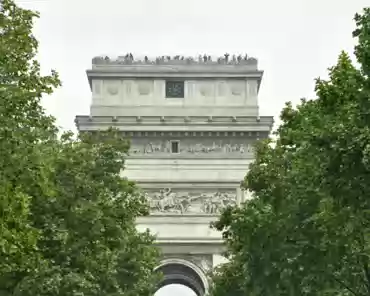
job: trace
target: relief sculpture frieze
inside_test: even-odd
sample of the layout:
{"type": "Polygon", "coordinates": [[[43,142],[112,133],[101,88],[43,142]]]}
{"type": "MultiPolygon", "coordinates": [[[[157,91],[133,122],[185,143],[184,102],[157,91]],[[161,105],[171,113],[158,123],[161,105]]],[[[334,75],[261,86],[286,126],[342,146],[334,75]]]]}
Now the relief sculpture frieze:
{"type": "Polygon", "coordinates": [[[220,192],[198,193],[176,192],[173,191],[169,188],[153,193],[145,193],[152,214],[214,214],[218,214],[228,206],[233,206],[237,204],[236,192],[220,192]]]}
{"type": "MultiPolygon", "coordinates": [[[[210,145],[206,145],[201,143],[191,144],[181,144],[179,150],[180,153],[187,154],[195,154],[218,153],[224,153],[228,154],[231,153],[240,154],[249,153],[253,153],[253,146],[250,144],[236,144],[224,143],[220,141],[219,143],[214,142],[210,145]]],[[[130,150],[130,155],[141,154],[146,154],[171,153],[171,141],[164,141],[162,142],[150,142],[143,145],[133,145],[130,150]]]]}

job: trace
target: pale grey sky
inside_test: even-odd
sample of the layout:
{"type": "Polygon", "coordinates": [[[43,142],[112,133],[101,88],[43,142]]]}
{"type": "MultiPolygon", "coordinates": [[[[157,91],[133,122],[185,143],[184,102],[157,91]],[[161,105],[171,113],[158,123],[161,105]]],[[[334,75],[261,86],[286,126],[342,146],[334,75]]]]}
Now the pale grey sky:
{"type": "MultiPolygon", "coordinates": [[[[103,0],[17,0],[24,8],[37,9],[42,15],[35,27],[35,33],[40,42],[39,58],[44,72],[53,68],[59,72],[64,85],[52,95],[44,100],[45,108],[56,117],[59,125],[66,129],[74,129],[74,118],[76,114],[83,115],[88,114],[91,97],[85,70],[91,66],[91,58],[97,55],[106,54],[119,55],[131,52],[135,54],[152,56],[172,54],[194,55],[203,54],[222,55],[226,52],[233,53],[247,53],[259,59],[259,68],[265,71],[259,98],[262,115],[278,115],[285,101],[298,102],[301,97],[313,97],[314,77],[325,77],[327,68],[335,63],[340,51],[344,50],[352,54],[354,42],[350,34],[354,28],[353,15],[369,4],[369,0],[253,0],[103,0]]],[[[192,296],[188,292],[170,287],[170,292],[157,293],[157,296],[192,296]]]]}

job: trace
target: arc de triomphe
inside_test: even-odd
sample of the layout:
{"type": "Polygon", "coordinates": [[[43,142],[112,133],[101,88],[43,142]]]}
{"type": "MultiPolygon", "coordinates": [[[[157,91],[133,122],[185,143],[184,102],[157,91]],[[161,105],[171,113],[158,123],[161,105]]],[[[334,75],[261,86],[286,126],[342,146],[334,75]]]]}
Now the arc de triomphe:
{"type": "Polygon", "coordinates": [[[197,58],[179,57],[158,57],[154,61],[146,57],[137,61],[131,54],[115,59],[97,57],[93,59],[92,68],[86,71],[92,92],[92,102],[89,116],[76,116],[76,123],[79,131],[90,131],[116,126],[132,142],[125,175],[139,184],[146,191],[151,207],[151,215],[138,220],[138,229],[149,229],[157,235],[157,242],[163,251],[163,260],[158,268],[165,276],[161,286],[176,283],[186,285],[195,291],[197,295],[205,295],[209,286],[206,272],[224,261],[221,234],[208,227],[226,205],[239,205],[248,196],[239,187],[253,157],[252,145],[256,140],[267,137],[271,129],[273,117],[259,117],[258,106],[258,94],[263,72],[257,69],[257,60],[246,56],[225,56],[215,59],[205,55],[197,58]]]}

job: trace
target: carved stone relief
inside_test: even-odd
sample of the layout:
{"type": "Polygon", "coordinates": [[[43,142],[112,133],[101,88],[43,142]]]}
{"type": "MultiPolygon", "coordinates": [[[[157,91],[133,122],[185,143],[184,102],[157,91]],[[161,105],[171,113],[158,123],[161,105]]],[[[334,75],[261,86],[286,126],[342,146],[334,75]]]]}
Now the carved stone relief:
{"type": "Polygon", "coordinates": [[[234,86],[232,89],[232,93],[234,96],[238,96],[242,95],[243,91],[240,87],[238,87],[234,86]]]}
{"type": "Polygon", "coordinates": [[[203,271],[207,273],[207,272],[211,271],[212,267],[212,256],[208,256],[205,255],[201,256],[192,256],[192,260],[202,269],[203,269],[203,271]]]}
{"type": "Polygon", "coordinates": [[[203,84],[199,85],[199,91],[201,95],[206,97],[207,96],[211,96],[212,94],[212,85],[213,84],[205,82],[207,83],[201,83],[203,84]]]}
{"type": "Polygon", "coordinates": [[[205,273],[211,271],[213,265],[212,254],[193,255],[185,254],[164,254],[163,258],[166,259],[176,258],[174,259],[180,258],[184,260],[186,260],[194,264],[201,269],[205,273]]]}
{"type": "Polygon", "coordinates": [[[108,93],[109,94],[113,96],[117,95],[119,90],[119,83],[117,82],[105,82],[106,84],[106,89],[108,93]]]}
{"type": "Polygon", "coordinates": [[[242,83],[235,83],[231,85],[231,93],[235,96],[239,96],[243,94],[244,88],[244,84],[242,83]]]}
{"type": "Polygon", "coordinates": [[[151,93],[152,87],[152,83],[147,81],[141,81],[143,82],[139,82],[137,83],[138,89],[138,91],[140,95],[149,95],[151,93]]]}
{"type": "Polygon", "coordinates": [[[166,188],[154,193],[144,193],[149,203],[151,213],[174,214],[219,214],[222,210],[228,206],[233,206],[237,204],[237,200],[236,191],[232,192],[213,192],[199,193],[175,192],[170,188],[166,188]]]}
{"type": "MultiPolygon", "coordinates": [[[[188,145],[181,143],[180,148],[180,153],[188,154],[223,153],[229,154],[233,153],[236,154],[253,153],[253,146],[249,144],[236,144],[224,143],[220,140],[217,144],[215,141],[212,145],[206,145],[199,143],[191,145],[188,145]]],[[[164,141],[160,142],[151,142],[147,143],[140,147],[133,145],[130,150],[130,155],[141,154],[166,153],[171,153],[171,145],[170,141],[164,141]]]]}

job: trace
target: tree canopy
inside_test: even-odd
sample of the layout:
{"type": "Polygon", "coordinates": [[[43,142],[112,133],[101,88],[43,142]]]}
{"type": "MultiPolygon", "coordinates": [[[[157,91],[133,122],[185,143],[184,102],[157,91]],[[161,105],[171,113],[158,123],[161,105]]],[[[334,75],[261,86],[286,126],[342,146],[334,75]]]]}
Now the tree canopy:
{"type": "Polygon", "coordinates": [[[254,198],[239,208],[227,209],[214,227],[222,231],[228,250],[227,255],[230,261],[216,270],[213,276],[214,284],[211,294],[215,296],[234,295],[350,295],[355,296],[370,295],[370,106],[370,8],[365,8],[362,13],[355,16],[356,28],[352,35],[358,40],[354,53],[359,67],[354,65],[348,54],[342,51],[336,65],[329,69],[329,79],[316,79],[316,98],[312,100],[303,100],[295,107],[287,103],[280,116],[282,122],[275,133],[275,139],[268,139],[257,144],[255,158],[242,184],[243,188],[253,191],[254,198]]]}
{"type": "Polygon", "coordinates": [[[120,176],[129,145],[116,129],[98,133],[85,133],[75,137],[70,133],[65,133],[60,137],[53,117],[46,114],[40,102],[43,95],[51,94],[61,83],[55,70],[48,76],[40,75],[40,66],[35,57],[37,52],[38,42],[32,34],[33,21],[39,15],[32,11],[20,8],[12,0],[3,0],[0,15],[0,295],[44,296],[55,295],[65,296],[96,295],[126,296],[137,295],[148,296],[153,294],[158,278],[152,271],[157,264],[158,252],[153,245],[154,238],[148,233],[139,233],[135,226],[136,217],[147,214],[148,207],[145,200],[134,183],[120,176]]]}

